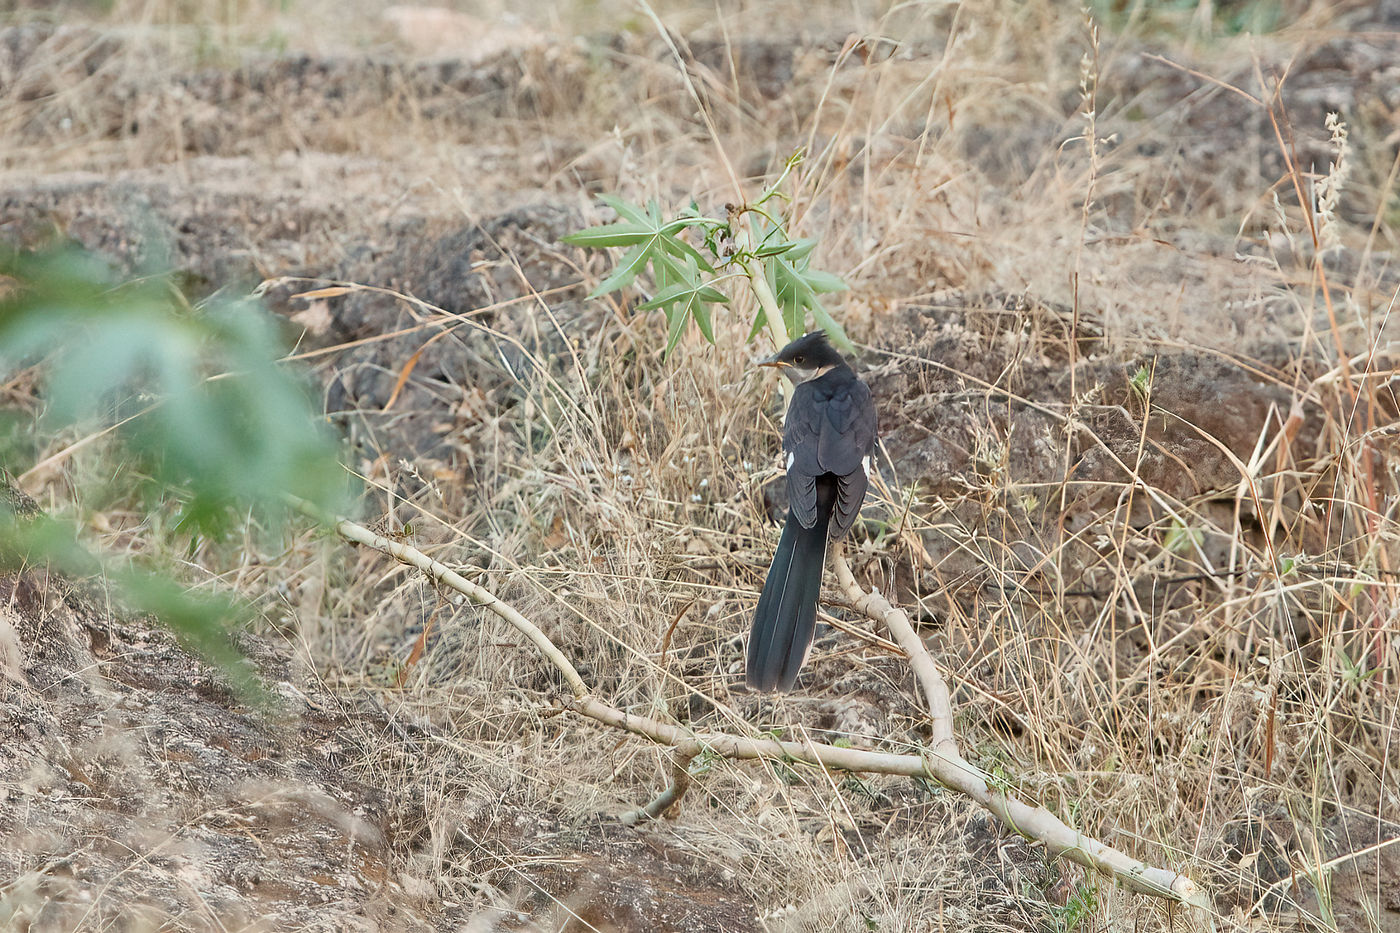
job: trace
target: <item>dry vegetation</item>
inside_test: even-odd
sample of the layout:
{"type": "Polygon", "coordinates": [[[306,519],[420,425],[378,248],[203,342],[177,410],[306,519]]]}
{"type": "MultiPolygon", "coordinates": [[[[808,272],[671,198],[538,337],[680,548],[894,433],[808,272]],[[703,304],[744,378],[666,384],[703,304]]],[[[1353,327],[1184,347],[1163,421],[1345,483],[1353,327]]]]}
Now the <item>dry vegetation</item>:
{"type": "MultiPolygon", "coordinates": [[[[793,187],[795,232],[821,238],[818,262],[852,284],[833,306],[853,336],[882,412],[885,486],[855,538],[854,573],[910,610],[953,688],[964,755],[1088,834],[1206,885],[1226,930],[1400,930],[1397,594],[1394,358],[1400,62],[1394,5],[1293,3],[1262,38],[1234,29],[1259,4],[1099,4],[1097,24],[1058,2],[764,7],[738,12],[658,5],[668,42],[645,10],[603,2],[545,8],[515,31],[494,26],[487,58],[444,26],[428,55],[392,34],[377,5],[147,3],[78,10],[55,32],[31,9],[0,36],[0,235],[35,242],[55,228],[126,263],[162,243],[195,290],[272,278],[265,300],[293,322],[366,487],[362,519],[456,568],[542,626],[608,704],[701,728],[911,752],[928,736],[909,666],[838,600],[795,695],[761,702],[740,686],[741,643],[776,534],[779,416],[773,385],[749,371],[743,313],[717,323],[718,350],[691,335],[668,361],[657,321],[624,305],[584,301],[605,260],[557,244],[558,235],[603,219],[592,193],[717,207],[755,192],[798,146],[808,151],[793,187]],[[336,281],[355,287],[307,300],[292,296],[336,281]]],[[[1205,928],[1196,920],[1047,859],[964,800],[903,778],[843,776],[785,764],[698,760],[695,786],[670,819],[632,831],[599,819],[640,805],[670,779],[666,751],[559,710],[554,674],[515,632],[380,554],[315,536],[183,544],[115,491],[74,493],[111,472],[99,443],[21,478],[46,509],[78,515],[104,546],[179,555],[196,581],[230,587],[259,603],[268,638],[289,643],[331,696],[373,703],[340,767],[384,795],[388,897],[407,890],[430,923],[464,929],[1140,930],[1205,928]]],[[[5,385],[7,401],[33,408],[31,383],[5,385]]]]}

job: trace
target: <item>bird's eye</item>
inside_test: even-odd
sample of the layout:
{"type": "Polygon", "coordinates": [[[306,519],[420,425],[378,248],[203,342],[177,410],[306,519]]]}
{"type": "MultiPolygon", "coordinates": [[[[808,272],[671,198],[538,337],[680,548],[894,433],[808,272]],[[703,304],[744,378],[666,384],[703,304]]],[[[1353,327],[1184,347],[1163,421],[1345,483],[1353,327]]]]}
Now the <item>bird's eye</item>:
{"type": "Polygon", "coordinates": [[[799,366],[804,364],[804,357],[800,355],[795,356],[793,362],[799,366]]]}

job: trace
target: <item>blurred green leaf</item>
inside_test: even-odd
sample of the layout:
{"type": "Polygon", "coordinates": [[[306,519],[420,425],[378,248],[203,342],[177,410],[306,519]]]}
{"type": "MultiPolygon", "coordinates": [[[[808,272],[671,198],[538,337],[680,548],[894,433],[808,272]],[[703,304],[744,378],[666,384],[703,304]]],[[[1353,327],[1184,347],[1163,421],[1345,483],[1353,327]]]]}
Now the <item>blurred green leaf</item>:
{"type": "Polygon", "coordinates": [[[233,691],[245,702],[258,702],[264,697],[260,685],[230,639],[230,628],[248,617],[248,609],[231,599],[217,594],[195,594],[168,578],[121,563],[105,560],[87,550],[78,541],[73,526],[44,515],[18,517],[0,502],[0,569],[12,571],[41,564],[75,578],[101,576],[118,591],[126,610],[152,615],[169,627],[181,643],[228,674],[233,691]]]}
{"type": "Polygon", "coordinates": [[[1140,399],[1147,400],[1150,395],[1152,371],[1145,365],[1141,365],[1130,379],[1130,388],[1140,399]]]}
{"type": "Polygon", "coordinates": [[[854,349],[844,330],[819,301],[817,293],[843,290],[848,287],[838,276],[809,269],[807,254],[811,250],[809,245],[805,250],[795,250],[770,260],[767,267],[771,286],[784,315],[784,323],[789,334],[808,333],[807,318],[809,310],[817,327],[823,329],[837,346],[848,351],[854,349]]]}
{"type": "Polygon", "coordinates": [[[222,670],[229,678],[234,692],[246,701],[254,701],[261,697],[260,686],[253,671],[230,639],[231,628],[249,615],[247,609],[228,597],[215,593],[196,593],[186,589],[167,577],[130,568],[108,568],[105,575],[119,589],[129,609],[154,616],[171,629],[181,643],[222,670]]]}
{"type": "MultiPolygon", "coordinates": [[[[221,299],[192,309],[164,277],[151,275],[129,282],[118,280],[102,263],[74,248],[38,253],[0,252],[0,378],[22,367],[38,366],[46,406],[40,424],[47,433],[65,429],[96,432],[113,427],[123,468],[112,475],[139,501],[175,501],[184,531],[225,535],[253,511],[274,518],[286,514],[282,496],[290,492],[331,513],[343,511],[350,498],[337,442],[313,403],[313,395],[297,372],[276,360],[284,352],[275,320],[252,302],[221,299]]],[[[233,674],[223,625],[238,615],[226,598],[185,594],[176,583],[151,572],[125,568],[82,550],[72,532],[43,521],[29,524],[22,533],[11,521],[9,530],[29,561],[46,561],[72,574],[104,573],[131,608],[156,613],[192,647],[233,674]]]]}
{"type": "Polygon", "coordinates": [[[803,269],[800,274],[812,291],[818,293],[828,293],[846,291],[850,287],[839,277],[834,274],[817,270],[803,269]]]}
{"type": "Polygon", "coordinates": [[[664,352],[668,355],[676,346],[689,318],[683,309],[674,306],[667,311],[668,327],[667,341],[664,352]]]}
{"type": "Polygon", "coordinates": [[[854,351],[854,346],[841,325],[826,309],[819,301],[814,300],[810,308],[817,327],[826,331],[827,335],[835,345],[849,351],[854,351]]]}
{"type": "Polygon", "coordinates": [[[690,308],[690,313],[705,340],[713,346],[714,340],[713,325],[710,304],[727,303],[728,299],[711,289],[714,294],[719,294],[719,298],[711,298],[694,302],[690,308]]]}
{"type": "Polygon", "coordinates": [[[1201,545],[1204,539],[1204,532],[1199,529],[1188,526],[1181,519],[1173,517],[1171,525],[1166,533],[1163,545],[1168,552],[1179,554],[1189,554],[1201,545]]]}
{"type": "Polygon", "coordinates": [[[805,321],[805,312],[814,297],[792,270],[792,266],[781,257],[777,257],[767,265],[771,288],[783,314],[785,332],[790,335],[799,335],[806,332],[805,321]]]}
{"type": "Polygon", "coordinates": [[[762,245],[755,250],[754,255],[762,259],[769,258],[791,252],[798,244],[788,241],[781,241],[779,242],[766,244],[762,245]]]}
{"type": "Polygon", "coordinates": [[[755,307],[755,318],[748,334],[746,338],[746,342],[752,342],[767,326],[767,314],[761,305],[755,307]]]}
{"type": "Polygon", "coordinates": [[[797,263],[808,258],[818,243],[817,239],[811,238],[801,238],[792,242],[792,249],[786,253],[786,258],[791,262],[797,263]]]}

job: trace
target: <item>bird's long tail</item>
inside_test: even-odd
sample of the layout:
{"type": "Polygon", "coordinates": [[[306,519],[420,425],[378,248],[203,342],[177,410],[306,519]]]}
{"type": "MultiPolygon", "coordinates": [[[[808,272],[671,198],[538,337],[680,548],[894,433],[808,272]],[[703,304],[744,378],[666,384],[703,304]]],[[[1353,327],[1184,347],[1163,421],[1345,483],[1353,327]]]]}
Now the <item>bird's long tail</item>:
{"type": "Polygon", "coordinates": [[[812,528],[803,528],[790,510],[755,613],[747,653],[746,678],[749,686],[762,692],[791,690],[812,642],[828,537],[828,528],[836,495],[836,480],[829,475],[817,479],[817,517],[812,528]]]}

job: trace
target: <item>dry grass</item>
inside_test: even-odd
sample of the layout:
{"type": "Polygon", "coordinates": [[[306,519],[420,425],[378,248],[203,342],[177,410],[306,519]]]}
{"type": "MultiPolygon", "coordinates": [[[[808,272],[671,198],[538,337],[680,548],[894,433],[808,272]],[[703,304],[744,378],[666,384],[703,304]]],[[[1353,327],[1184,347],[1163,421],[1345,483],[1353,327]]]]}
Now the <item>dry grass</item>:
{"type": "MultiPolygon", "coordinates": [[[[1185,15],[1100,35],[1054,3],[900,7],[884,18],[824,7],[781,95],[762,97],[717,64],[752,54],[753,20],[661,6],[659,15],[698,52],[691,70],[708,125],[646,17],[610,7],[598,16],[631,32],[581,66],[571,50],[519,59],[541,106],[487,121],[511,201],[560,200],[592,223],[591,191],[715,206],[734,198],[730,170],[747,181],[772,171],[798,145],[809,152],[794,189],[797,232],[822,239],[818,261],[853,284],[838,308],[880,381],[893,499],[869,503],[856,572],[919,614],[954,687],[965,754],[1092,835],[1205,882],[1220,896],[1222,929],[1387,929],[1358,905],[1397,896],[1396,863],[1363,854],[1396,836],[1395,480],[1389,279],[1368,258],[1396,249],[1393,145],[1354,146],[1348,175],[1326,170],[1329,129],[1295,122],[1254,79],[1326,40],[1337,22],[1310,6],[1291,27],[1254,42],[1185,15]],[[1207,390],[1216,359],[1239,362],[1252,376],[1225,389],[1276,388],[1298,411],[1207,390]],[[932,461],[916,440],[955,420],[963,446],[956,473],[919,472],[932,461]],[[1328,175],[1339,180],[1337,207],[1311,218],[1297,206],[1328,175]],[[1120,461],[1079,482],[1077,470],[1107,449],[1120,461]],[[1340,244],[1334,265],[1316,264],[1314,243],[1340,244]],[[1149,63],[1143,47],[1201,75],[1149,63]],[[1147,375],[1127,388],[1114,367],[1147,375]]],[[[747,371],[743,321],[726,316],[716,352],[692,336],[668,362],[654,321],[619,307],[583,306],[576,294],[509,305],[483,330],[458,329],[440,342],[481,368],[432,387],[459,443],[436,463],[405,463],[380,412],[351,412],[370,515],[476,579],[550,631],[602,697],[622,708],[733,731],[768,730],[909,749],[922,738],[909,672],[888,652],[845,636],[821,638],[801,693],[765,705],[735,688],[744,632],[775,535],[764,506],[779,430],[773,387],[747,371]]],[[[634,807],[668,779],[663,751],[555,713],[549,672],[516,636],[474,610],[454,610],[420,578],[370,552],[348,552],[307,536],[274,556],[255,540],[200,550],[194,562],[269,607],[338,690],[370,690],[400,721],[431,726],[430,737],[409,747],[365,747],[352,767],[368,781],[400,790],[425,843],[406,870],[428,879],[438,897],[484,910],[521,910],[538,869],[526,852],[494,851],[483,828],[500,802],[547,812],[582,835],[598,815],[634,807]]],[[[1076,896],[1086,905],[1080,929],[1186,929],[1190,922],[994,837],[962,803],[901,782],[713,761],[662,837],[774,909],[771,929],[1071,929],[1076,896]]],[[[69,52],[51,49],[59,94],[36,105],[0,99],[0,131],[40,118],[66,130],[29,130],[4,165],[49,153],[63,166],[103,170],[203,162],[170,133],[110,133],[150,99],[137,94],[118,113],[99,86],[169,86],[205,52],[183,32],[202,12],[150,2],[125,46],[89,78],[62,73],[69,52]]],[[[308,144],[372,160],[346,182],[347,198],[369,190],[383,166],[438,193],[440,224],[480,215],[479,138],[415,110],[408,90],[308,144]]],[[[510,243],[488,272],[503,299],[601,273],[600,259],[558,252],[545,275],[510,243]]],[[[310,40],[271,5],[253,4],[209,33],[220,56],[275,34],[295,48],[310,40]]],[[[140,516],[102,509],[117,545],[141,546],[140,516]]],[[[258,130],[244,147],[260,163],[290,146],[282,129],[258,130]]],[[[537,18],[539,29],[574,29],[584,14],[573,8],[537,18]]],[[[807,18],[774,6],[762,31],[807,18]]],[[[1384,124],[1357,112],[1353,139],[1384,124]]],[[[378,47],[349,33],[340,48],[378,47]]]]}

